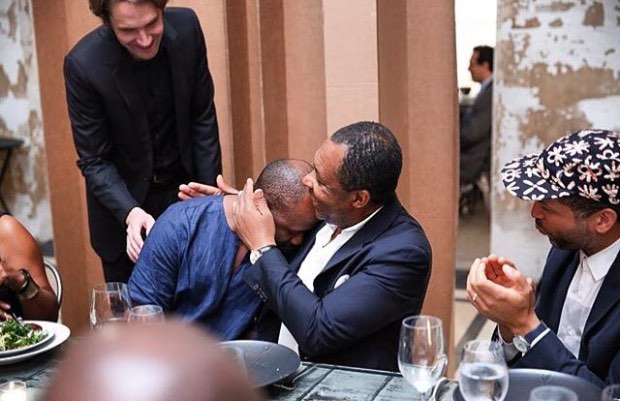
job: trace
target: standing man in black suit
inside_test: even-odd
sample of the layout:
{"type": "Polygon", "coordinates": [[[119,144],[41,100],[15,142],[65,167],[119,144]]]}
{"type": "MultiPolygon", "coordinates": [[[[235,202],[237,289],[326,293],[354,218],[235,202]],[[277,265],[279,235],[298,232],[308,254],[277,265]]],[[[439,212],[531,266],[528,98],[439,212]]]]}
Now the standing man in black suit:
{"type": "Polygon", "coordinates": [[[475,46],[470,60],[469,69],[473,81],[481,84],[480,90],[473,104],[464,115],[460,127],[460,179],[462,191],[462,197],[460,203],[461,211],[465,212],[464,208],[470,208],[474,205],[467,205],[463,202],[468,202],[476,196],[468,191],[478,191],[475,183],[480,177],[482,173],[488,173],[490,169],[490,157],[492,126],[493,80],[493,71],[494,49],[488,46],[475,46]]]}
{"type": "Polygon", "coordinates": [[[192,179],[215,184],[215,178],[222,169],[212,80],[208,69],[204,37],[198,20],[193,10],[182,8],[165,8],[167,0],[89,0],[89,7],[94,14],[102,19],[103,24],[80,40],[65,58],[64,71],[68,107],[78,159],[77,163],[85,178],[86,184],[91,244],[102,260],[106,281],[127,281],[143,244],[143,235],[147,235],[156,218],[177,198],[178,185],[192,179]]]}

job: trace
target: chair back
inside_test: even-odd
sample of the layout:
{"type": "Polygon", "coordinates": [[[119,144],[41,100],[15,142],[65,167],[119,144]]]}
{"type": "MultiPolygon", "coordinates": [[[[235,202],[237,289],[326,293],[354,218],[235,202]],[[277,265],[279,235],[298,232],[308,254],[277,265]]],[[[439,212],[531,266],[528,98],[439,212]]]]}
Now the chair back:
{"type": "Polygon", "coordinates": [[[44,260],[44,265],[47,277],[53,290],[56,295],[57,301],[59,306],[61,305],[63,296],[63,289],[62,280],[59,272],[56,266],[51,262],[47,260],[44,260]]]}
{"type": "Polygon", "coordinates": [[[528,400],[531,391],[535,388],[544,385],[555,385],[567,388],[572,390],[577,394],[579,401],[599,401],[601,396],[601,389],[594,384],[580,377],[563,373],[536,369],[511,369],[509,372],[509,386],[508,393],[505,400],[528,400]]]}

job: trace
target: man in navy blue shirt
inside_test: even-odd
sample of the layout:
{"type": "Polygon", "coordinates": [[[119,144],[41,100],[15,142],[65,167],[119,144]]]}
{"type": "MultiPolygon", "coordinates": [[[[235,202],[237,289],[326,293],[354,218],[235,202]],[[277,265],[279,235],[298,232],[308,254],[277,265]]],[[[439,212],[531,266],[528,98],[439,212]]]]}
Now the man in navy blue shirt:
{"type": "MultiPolygon", "coordinates": [[[[156,304],[162,306],[166,312],[175,314],[188,321],[197,321],[205,324],[222,339],[227,340],[238,338],[242,335],[261,304],[261,300],[243,280],[243,273],[251,266],[248,248],[237,238],[235,223],[232,218],[237,195],[201,197],[178,203],[170,207],[157,221],[148,237],[129,281],[130,296],[135,304],[156,304]]],[[[312,170],[308,163],[298,160],[288,159],[273,161],[264,168],[257,180],[257,184],[264,192],[275,219],[276,241],[279,247],[284,248],[301,245],[304,232],[310,230],[316,223],[315,213],[308,190],[302,183],[302,178],[312,170]]]]}

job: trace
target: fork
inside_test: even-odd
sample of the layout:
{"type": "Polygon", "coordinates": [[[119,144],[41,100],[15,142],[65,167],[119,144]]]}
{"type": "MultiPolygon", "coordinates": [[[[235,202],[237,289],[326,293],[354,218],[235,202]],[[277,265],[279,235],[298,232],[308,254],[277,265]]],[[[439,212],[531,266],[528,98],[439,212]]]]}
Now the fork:
{"type": "Polygon", "coordinates": [[[20,318],[12,311],[8,312],[10,316],[11,316],[13,320],[15,320],[18,325],[23,328],[25,328],[27,327],[23,325],[20,318]]]}

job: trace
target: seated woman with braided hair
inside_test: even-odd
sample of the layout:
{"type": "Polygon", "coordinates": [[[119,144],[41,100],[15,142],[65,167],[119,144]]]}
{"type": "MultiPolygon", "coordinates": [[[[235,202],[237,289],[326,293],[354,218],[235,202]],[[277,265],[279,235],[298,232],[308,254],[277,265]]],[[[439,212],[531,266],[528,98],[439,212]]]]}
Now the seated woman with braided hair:
{"type": "Polygon", "coordinates": [[[27,319],[56,321],[58,317],[59,306],[45,273],[42,255],[34,238],[14,217],[5,213],[0,213],[0,321],[12,318],[13,315],[27,319]]]}

